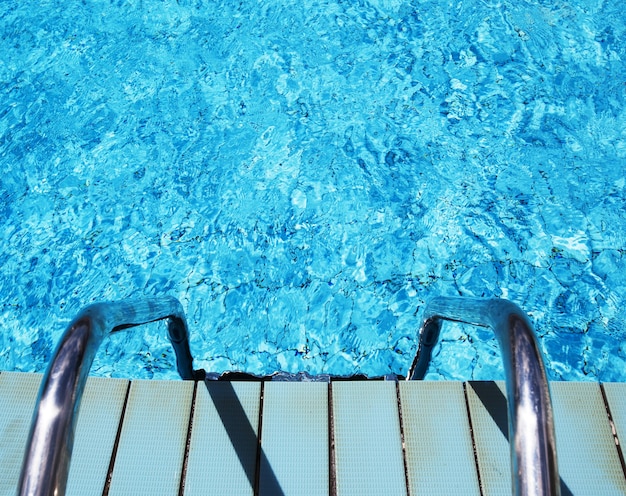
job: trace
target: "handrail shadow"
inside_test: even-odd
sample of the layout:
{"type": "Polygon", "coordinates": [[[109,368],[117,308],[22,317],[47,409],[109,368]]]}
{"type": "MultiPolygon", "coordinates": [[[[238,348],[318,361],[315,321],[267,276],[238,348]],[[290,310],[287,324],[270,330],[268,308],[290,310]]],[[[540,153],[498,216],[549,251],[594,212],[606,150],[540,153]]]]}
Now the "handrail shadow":
{"type": "Polygon", "coordinates": [[[261,445],[260,438],[255,431],[230,381],[216,381],[206,380],[204,383],[234,449],[247,477],[254,494],[273,496],[284,496],[284,493],[261,445]],[[256,446],[256,450],[251,453],[249,446],[256,446]]]}
{"type": "Polygon", "coordinates": [[[89,371],[97,351],[106,336],[117,331],[159,320],[168,319],[168,335],[176,354],[177,366],[181,378],[191,380],[195,377],[189,345],[187,325],[180,301],[172,297],[148,297],[143,299],[112,302],[96,303],[83,308],[65,331],[55,351],[42,380],[31,423],[18,485],[18,495],[40,496],[53,494],[61,496],[65,493],[79,408],[89,371]]]}
{"type": "MultiPolygon", "coordinates": [[[[471,381],[467,383],[473,390],[504,437],[510,442],[509,437],[507,407],[507,399],[498,386],[494,381],[471,381]]],[[[560,486],[561,496],[573,496],[573,494],[564,480],[560,477],[560,486]]]]}
{"type": "Polygon", "coordinates": [[[513,490],[516,496],[561,495],[561,484],[558,468],[553,413],[548,382],[541,354],[532,325],[526,315],[516,304],[504,299],[488,299],[461,297],[436,297],[429,301],[424,311],[423,322],[419,332],[418,350],[407,375],[407,380],[422,380],[428,369],[433,349],[439,338],[442,319],[492,328],[499,345],[505,373],[508,404],[508,426],[507,433],[510,437],[511,474],[513,490]]]}

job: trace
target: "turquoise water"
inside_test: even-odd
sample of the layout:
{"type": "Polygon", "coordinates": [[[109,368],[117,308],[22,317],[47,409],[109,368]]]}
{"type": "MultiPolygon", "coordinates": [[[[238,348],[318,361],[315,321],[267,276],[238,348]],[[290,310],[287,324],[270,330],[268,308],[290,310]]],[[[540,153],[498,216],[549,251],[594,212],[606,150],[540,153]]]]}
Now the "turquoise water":
{"type": "MultiPolygon", "coordinates": [[[[265,374],[278,370],[339,374],[405,374],[415,351],[415,336],[424,302],[436,295],[501,296],[515,301],[532,316],[552,379],[626,380],[626,210],[626,24],[621,0],[595,1],[300,1],[288,6],[278,1],[4,1],[0,3],[0,271],[1,311],[0,370],[42,371],[63,329],[82,306],[94,301],[167,293],[180,299],[187,313],[197,367],[265,374]]],[[[176,378],[174,358],[161,323],[117,334],[103,344],[92,369],[95,375],[176,378]]],[[[496,343],[486,330],[447,324],[427,379],[490,379],[503,377],[496,343]]]]}

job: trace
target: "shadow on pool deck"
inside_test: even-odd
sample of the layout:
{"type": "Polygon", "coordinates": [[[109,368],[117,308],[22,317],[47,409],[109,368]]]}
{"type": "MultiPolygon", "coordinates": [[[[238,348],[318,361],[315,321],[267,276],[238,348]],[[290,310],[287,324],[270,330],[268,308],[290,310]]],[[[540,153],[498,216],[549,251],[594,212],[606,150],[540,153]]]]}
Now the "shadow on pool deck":
{"type": "Polygon", "coordinates": [[[225,429],[255,494],[268,494],[274,496],[284,496],[284,493],[268,460],[260,444],[260,440],[251,424],[231,383],[227,381],[216,382],[208,381],[204,383],[211,397],[225,429]],[[250,450],[250,446],[256,446],[256,450],[250,450]]]}

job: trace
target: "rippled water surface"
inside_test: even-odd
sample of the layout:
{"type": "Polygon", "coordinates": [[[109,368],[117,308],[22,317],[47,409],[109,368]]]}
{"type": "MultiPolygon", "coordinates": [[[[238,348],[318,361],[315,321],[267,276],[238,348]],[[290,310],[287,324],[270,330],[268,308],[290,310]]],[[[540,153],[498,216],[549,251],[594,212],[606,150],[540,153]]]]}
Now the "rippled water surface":
{"type": "MultiPolygon", "coordinates": [[[[436,295],[502,296],[515,301],[532,316],[552,379],[626,380],[626,110],[626,21],[621,0],[593,1],[300,1],[26,1],[6,0],[0,3],[0,298],[0,370],[42,371],[63,329],[82,306],[94,301],[167,294],[180,298],[188,314],[196,365],[211,371],[240,370],[263,375],[278,370],[339,374],[405,373],[415,351],[415,336],[425,300],[436,295]]],[[[162,323],[120,333],[105,342],[94,363],[94,375],[171,378],[177,377],[162,323]]],[[[428,378],[502,378],[497,344],[486,330],[446,324],[428,378]]]]}

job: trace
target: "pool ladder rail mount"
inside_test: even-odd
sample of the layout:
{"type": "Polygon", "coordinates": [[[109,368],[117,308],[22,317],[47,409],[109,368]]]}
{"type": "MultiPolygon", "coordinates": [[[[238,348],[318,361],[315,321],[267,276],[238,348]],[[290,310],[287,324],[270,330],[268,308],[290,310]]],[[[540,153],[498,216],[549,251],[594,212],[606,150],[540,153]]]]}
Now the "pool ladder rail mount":
{"type": "MultiPolygon", "coordinates": [[[[89,371],[97,350],[107,335],[128,328],[164,319],[168,319],[168,334],[176,355],[178,374],[185,380],[204,380],[205,370],[194,370],[186,321],[181,303],[173,297],[154,297],[127,301],[96,303],[85,307],[71,323],[63,335],[44,374],[32,419],[18,486],[18,496],[61,496],[65,493],[78,410],[89,371]]],[[[456,297],[435,297],[426,305],[419,333],[417,353],[407,375],[407,380],[422,380],[426,374],[434,347],[437,343],[443,319],[487,327],[494,331],[502,353],[506,383],[513,491],[516,496],[560,496],[560,487],[553,416],[549,388],[542,357],[532,325],[523,311],[509,300],[456,297]]]]}

